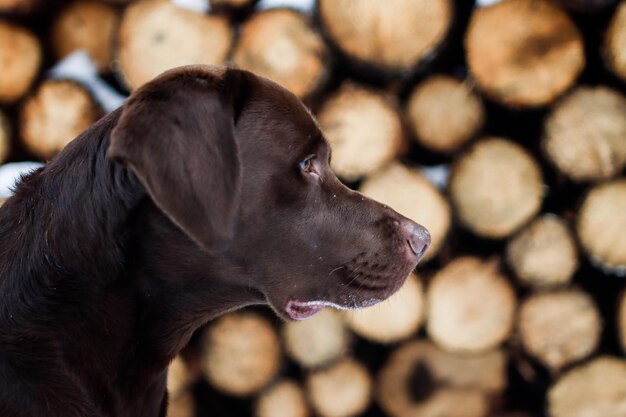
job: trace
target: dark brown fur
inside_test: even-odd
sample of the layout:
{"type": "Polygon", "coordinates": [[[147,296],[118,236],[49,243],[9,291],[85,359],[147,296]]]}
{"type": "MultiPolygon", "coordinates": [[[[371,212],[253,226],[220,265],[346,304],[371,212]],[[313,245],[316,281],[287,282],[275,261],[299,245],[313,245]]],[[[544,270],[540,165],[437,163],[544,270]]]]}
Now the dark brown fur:
{"type": "Polygon", "coordinates": [[[427,231],[386,207],[344,187],[329,170],[329,147],[312,116],[294,96],[272,83],[244,71],[207,67],[187,67],[166,73],[137,91],[121,109],[109,114],[67,146],[65,150],[43,168],[24,178],[0,212],[0,416],[96,417],[111,416],[164,416],[167,402],[165,388],[167,366],[199,326],[219,315],[250,304],[268,304],[285,319],[307,316],[306,302],[314,300],[344,308],[362,307],[386,298],[399,288],[429,243],[427,231]],[[311,169],[302,170],[300,162],[313,155],[311,169]]]}

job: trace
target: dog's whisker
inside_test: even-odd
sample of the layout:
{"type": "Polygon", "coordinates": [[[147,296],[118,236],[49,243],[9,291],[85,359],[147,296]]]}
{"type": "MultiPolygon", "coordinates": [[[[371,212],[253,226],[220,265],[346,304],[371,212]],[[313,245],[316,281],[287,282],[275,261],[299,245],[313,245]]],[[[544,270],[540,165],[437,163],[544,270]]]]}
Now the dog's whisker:
{"type": "Polygon", "coordinates": [[[333,273],[345,268],[347,267],[344,265],[342,265],[340,266],[336,268],[335,268],[329,272],[328,277],[333,274],[333,273]]]}
{"type": "Polygon", "coordinates": [[[360,273],[359,271],[355,270],[345,279],[349,282],[347,282],[347,286],[350,286],[356,279],[360,273]]]}

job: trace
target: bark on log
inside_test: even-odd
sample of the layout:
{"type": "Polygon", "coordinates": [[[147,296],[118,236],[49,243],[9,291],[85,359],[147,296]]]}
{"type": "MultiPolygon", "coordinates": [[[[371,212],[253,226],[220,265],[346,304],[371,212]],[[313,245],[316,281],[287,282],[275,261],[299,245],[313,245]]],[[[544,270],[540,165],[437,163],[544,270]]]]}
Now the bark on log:
{"type": "Polygon", "coordinates": [[[28,91],[39,72],[42,59],[42,52],[40,43],[36,36],[26,29],[9,23],[4,21],[0,21],[0,56],[0,103],[11,103],[16,101],[22,97],[28,91]]]}
{"type": "Polygon", "coordinates": [[[339,313],[331,309],[325,309],[314,316],[304,321],[286,323],[283,328],[283,337],[286,351],[292,359],[305,368],[318,368],[337,360],[345,354],[350,344],[350,338],[339,313]]]}
{"type": "Polygon", "coordinates": [[[465,45],[468,65],[481,90],[492,99],[513,107],[524,107],[545,106],[566,91],[575,81],[585,64],[583,40],[578,30],[566,13],[550,2],[543,0],[506,0],[487,7],[476,8],[471,18],[465,40],[465,45]]]}
{"type": "Polygon", "coordinates": [[[277,373],[281,364],[281,348],[279,338],[275,330],[266,319],[256,314],[248,313],[235,313],[223,316],[215,321],[204,335],[203,343],[202,368],[204,375],[213,386],[231,395],[238,396],[246,396],[256,393],[269,383],[277,373]]]}
{"type": "Polygon", "coordinates": [[[534,357],[555,374],[566,366],[589,356],[597,349],[602,331],[602,319],[599,311],[592,298],[583,291],[566,289],[558,291],[534,294],[522,303],[518,319],[518,327],[523,345],[527,353],[534,357]]]}
{"type": "Polygon", "coordinates": [[[448,153],[456,151],[475,135],[481,128],[485,120],[485,112],[481,99],[472,91],[467,82],[462,82],[452,77],[443,75],[434,75],[419,84],[411,94],[405,111],[415,139],[423,146],[432,151],[448,153]]]}
{"type": "Polygon", "coordinates": [[[548,409],[550,417],[623,417],[626,413],[626,359],[608,356],[602,356],[583,365],[572,369],[565,374],[548,392],[548,409]]]}
{"type": "Polygon", "coordinates": [[[102,111],[90,94],[82,85],[70,80],[46,80],[40,85],[35,93],[26,100],[20,111],[20,133],[25,146],[34,154],[44,159],[49,159],[61,150],[72,140],[88,128],[102,115],[102,111]]]}
{"type": "Polygon", "coordinates": [[[557,169],[575,182],[598,181],[612,177],[620,173],[626,165],[626,97],[615,91],[603,86],[597,87],[579,87],[559,103],[546,120],[543,147],[547,156],[557,169]]]}
{"type": "Polygon", "coordinates": [[[122,18],[118,34],[117,57],[119,64],[117,69],[128,88],[132,91],[169,68],[191,64],[223,64],[231,47],[232,37],[230,26],[225,18],[206,15],[180,7],[167,0],[143,0],[128,6],[122,18]]]}
{"type": "Polygon", "coordinates": [[[590,257],[593,262],[604,268],[607,272],[626,273],[626,236],[624,232],[626,228],[626,178],[620,177],[614,180],[593,187],[586,196],[578,213],[576,229],[581,246],[590,257]]]}
{"type": "Polygon", "coordinates": [[[389,206],[401,214],[421,224],[429,230],[431,237],[431,245],[423,259],[425,261],[433,259],[441,248],[451,226],[451,212],[449,204],[442,194],[421,174],[417,170],[409,168],[397,162],[368,178],[360,187],[360,191],[366,195],[389,206]]]}
{"type": "Polygon", "coordinates": [[[90,0],[73,2],[63,9],[53,22],[51,38],[54,54],[58,60],[73,52],[80,49],[87,51],[101,73],[109,73],[113,46],[113,41],[119,18],[117,10],[113,7],[99,1],[90,0]]]}
{"type": "Polygon", "coordinates": [[[546,214],[538,218],[522,230],[508,242],[506,249],[506,256],[508,263],[521,283],[536,288],[545,288],[563,285],[570,282],[579,265],[575,237],[566,222],[561,218],[552,214],[546,214]]]}
{"type": "Polygon", "coordinates": [[[447,350],[465,352],[482,352],[495,348],[508,337],[512,329],[516,303],[515,293],[507,278],[499,272],[494,262],[485,262],[475,257],[463,257],[455,260],[443,268],[434,277],[427,291],[427,333],[438,345],[447,350]]]}
{"type": "Polygon", "coordinates": [[[404,74],[410,72],[420,63],[429,59],[445,39],[452,21],[453,13],[453,2],[448,0],[397,0],[382,2],[375,0],[319,0],[318,5],[318,13],[325,32],[344,54],[357,63],[371,67],[388,74],[404,74]]]}
{"type": "Polygon", "coordinates": [[[449,181],[449,190],[452,204],[462,225],[478,236],[494,239],[507,238],[537,214],[542,203],[544,190],[541,171],[535,160],[525,149],[511,141],[499,138],[487,138],[476,143],[455,161],[449,181]]]}
{"type": "Polygon", "coordinates": [[[387,344],[397,342],[408,338],[416,333],[424,320],[424,298],[422,284],[419,278],[412,273],[403,286],[387,300],[371,307],[344,312],[344,316],[348,325],[355,333],[364,338],[374,342],[387,344]]]}
{"type": "Polygon", "coordinates": [[[389,163],[401,152],[405,141],[402,127],[402,123],[395,104],[385,95],[350,83],[343,85],[337,93],[324,102],[317,116],[321,127],[332,148],[331,167],[338,176],[347,181],[355,181],[380,169],[389,163]]]}

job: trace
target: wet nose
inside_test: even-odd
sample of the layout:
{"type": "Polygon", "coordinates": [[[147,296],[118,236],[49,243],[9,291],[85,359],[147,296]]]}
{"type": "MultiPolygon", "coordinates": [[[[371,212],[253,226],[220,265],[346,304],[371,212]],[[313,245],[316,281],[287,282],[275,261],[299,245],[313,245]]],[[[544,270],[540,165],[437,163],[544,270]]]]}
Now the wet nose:
{"type": "Polygon", "coordinates": [[[431,239],[430,234],[426,228],[416,223],[409,220],[406,220],[401,223],[401,227],[411,250],[419,260],[423,256],[430,245],[431,239]]]}

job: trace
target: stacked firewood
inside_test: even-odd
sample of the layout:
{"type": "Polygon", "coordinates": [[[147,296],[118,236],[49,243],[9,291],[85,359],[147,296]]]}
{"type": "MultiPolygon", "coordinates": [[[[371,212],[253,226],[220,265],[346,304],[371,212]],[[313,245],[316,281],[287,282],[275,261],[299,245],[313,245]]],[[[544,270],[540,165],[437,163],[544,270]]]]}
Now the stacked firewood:
{"type": "Polygon", "coordinates": [[[0,0],[0,162],[49,159],[110,108],[91,84],[49,70],[77,50],[87,51],[95,69],[94,77],[116,94],[128,94],[165,69],[184,64],[225,64],[254,71],[287,87],[312,109],[333,149],[332,167],[343,182],[428,227],[434,242],[422,263],[390,301],[359,311],[325,310],[304,322],[282,323],[266,308],[249,309],[219,318],[198,333],[169,370],[170,417],[214,416],[319,417],[626,417],[626,0],[463,0],[319,0],[309,8],[265,8],[271,2],[248,0],[176,1],[162,0],[80,0],[74,1],[0,0]]]}

